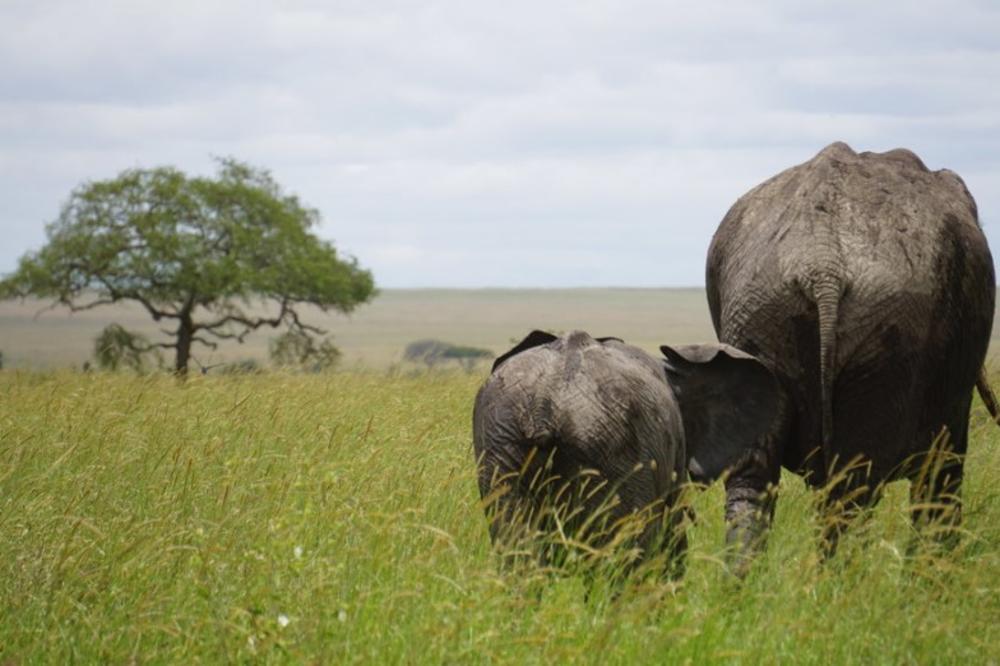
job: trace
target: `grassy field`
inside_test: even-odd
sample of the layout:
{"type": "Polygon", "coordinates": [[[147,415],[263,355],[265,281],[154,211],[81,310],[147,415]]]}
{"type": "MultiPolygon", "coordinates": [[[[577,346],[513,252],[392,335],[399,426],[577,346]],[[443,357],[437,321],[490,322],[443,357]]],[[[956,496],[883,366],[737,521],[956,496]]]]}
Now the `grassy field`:
{"type": "Polygon", "coordinates": [[[866,528],[849,535],[836,559],[824,566],[817,561],[811,498],[797,478],[786,476],[769,550],[742,586],[731,581],[720,563],[722,491],[716,486],[697,497],[688,573],[681,584],[635,579],[617,597],[599,585],[587,598],[578,575],[533,581],[497,572],[476,490],[470,442],[470,407],[481,376],[456,373],[343,372],[325,375],[196,376],[184,386],[165,376],[3,371],[0,379],[0,663],[621,663],[987,663],[1000,653],[1000,434],[977,405],[967,470],[965,535],[958,550],[943,556],[905,554],[910,540],[903,483],[894,485],[866,528]]]}

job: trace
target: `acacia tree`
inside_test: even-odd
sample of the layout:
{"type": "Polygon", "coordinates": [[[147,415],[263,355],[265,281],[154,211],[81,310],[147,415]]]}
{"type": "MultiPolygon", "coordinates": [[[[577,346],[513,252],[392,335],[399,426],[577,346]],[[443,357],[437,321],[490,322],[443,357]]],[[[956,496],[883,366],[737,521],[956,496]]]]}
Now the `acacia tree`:
{"type": "Polygon", "coordinates": [[[216,348],[219,338],[241,341],[251,332],[263,326],[285,326],[305,334],[323,334],[324,330],[300,320],[302,305],[313,305],[321,310],[347,312],[375,295],[373,277],[352,258],[341,258],[331,243],[317,238],[310,230],[319,222],[319,213],[283,191],[268,172],[231,159],[222,159],[215,178],[190,177],[175,168],[131,169],[111,180],[86,183],[74,190],[55,222],[47,226],[48,243],[39,251],[22,256],[17,270],[0,282],[0,297],[47,297],[75,312],[127,300],[140,303],[154,320],[173,324],[163,332],[172,338],[170,342],[152,342],[148,346],[174,349],[176,373],[186,374],[194,343],[216,348]]]}

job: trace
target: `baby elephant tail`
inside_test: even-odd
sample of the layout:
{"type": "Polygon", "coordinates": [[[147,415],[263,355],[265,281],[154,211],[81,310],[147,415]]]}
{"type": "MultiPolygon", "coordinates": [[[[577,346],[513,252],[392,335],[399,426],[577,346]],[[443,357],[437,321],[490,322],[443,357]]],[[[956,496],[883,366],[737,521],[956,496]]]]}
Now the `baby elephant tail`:
{"type": "Polygon", "coordinates": [[[980,396],[990,415],[994,422],[1000,425],[1000,405],[998,405],[997,399],[989,383],[985,367],[981,367],[977,378],[976,385],[980,396]]]}

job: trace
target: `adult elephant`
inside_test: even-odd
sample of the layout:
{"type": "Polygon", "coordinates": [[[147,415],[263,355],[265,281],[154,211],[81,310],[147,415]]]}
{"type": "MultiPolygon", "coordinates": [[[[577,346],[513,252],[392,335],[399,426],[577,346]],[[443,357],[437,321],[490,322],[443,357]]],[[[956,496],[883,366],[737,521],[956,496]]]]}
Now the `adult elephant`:
{"type": "Polygon", "coordinates": [[[773,419],[778,389],[771,374],[757,359],[725,345],[715,344],[660,348],[665,357],[658,359],[615,338],[593,338],[581,330],[559,337],[536,330],[495,362],[493,370],[476,397],[473,418],[473,438],[479,473],[479,487],[490,521],[491,538],[502,545],[524,545],[544,562],[564,557],[566,543],[582,544],[585,552],[622,537],[621,527],[635,514],[631,541],[643,560],[663,549],[677,565],[685,544],[677,498],[691,474],[696,481],[709,482],[742,456],[773,419]],[[546,543],[545,534],[556,533],[559,539],[546,543]]]}
{"type": "MultiPolygon", "coordinates": [[[[994,315],[995,282],[992,258],[978,221],[976,204],[961,179],[950,170],[929,171],[915,154],[902,148],[883,153],[857,153],[840,141],[825,148],[811,160],[780,173],[743,195],[728,212],[712,240],[707,262],[707,296],[718,339],[758,357],[775,373],[781,387],[777,419],[726,483],[727,540],[745,557],[753,554],[770,522],[781,466],[798,473],[813,487],[825,487],[824,542],[831,553],[844,523],[857,508],[877,501],[879,483],[898,478],[913,479],[911,498],[927,510],[914,512],[914,520],[942,519],[957,525],[972,390],[983,366],[994,315]],[[935,458],[940,467],[929,481],[920,474],[935,441],[957,455],[935,458]]],[[[741,570],[750,559],[736,560],[741,570]]]]}

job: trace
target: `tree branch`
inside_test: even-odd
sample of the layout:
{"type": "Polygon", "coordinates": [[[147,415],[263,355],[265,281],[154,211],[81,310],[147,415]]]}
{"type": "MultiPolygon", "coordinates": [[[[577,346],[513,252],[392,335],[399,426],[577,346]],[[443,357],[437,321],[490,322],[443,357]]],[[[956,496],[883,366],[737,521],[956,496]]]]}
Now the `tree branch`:
{"type": "Polygon", "coordinates": [[[327,332],[322,328],[304,323],[293,306],[294,302],[288,298],[280,298],[280,309],[277,315],[272,317],[248,317],[242,314],[229,313],[213,321],[194,323],[194,330],[202,330],[218,339],[234,339],[242,343],[251,332],[265,326],[276,328],[289,319],[293,328],[304,332],[323,335],[327,332]],[[218,330],[231,324],[239,324],[245,329],[237,333],[218,330]]]}
{"type": "MultiPolygon", "coordinates": [[[[196,302],[196,294],[194,290],[191,290],[183,305],[179,310],[177,316],[180,318],[189,317],[195,306],[196,302]]],[[[196,328],[192,330],[197,330],[196,328]]]]}
{"type": "Polygon", "coordinates": [[[294,326],[300,330],[314,333],[318,335],[324,335],[327,331],[316,326],[305,324],[300,320],[297,312],[293,310],[290,310],[292,320],[294,321],[294,326]]]}
{"type": "Polygon", "coordinates": [[[239,335],[235,333],[230,332],[226,332],[213,329],[203,329],[206,333],[220,339],[238,339],[239,335]]]}
{"type": "Polygon", "coordinates": [[[192,336],[191,341],[192,343],[197,342],[213,350],[218,349],[218,344],[214,342],[198,336],[192,336]]]}
{"type": "Polygon", "coordinates": [[[121,300],[134,300],[142,304],[147,310],[155,321],[159,321],[162,318],[180,318],[179,314],[175,313],[155,307],[151,301],[135,290],[121,291],[111,284],[105,275],[93,275],[99,281],[109,293],[112,303],[121,300]]]}
{"type": "Polygon", "coordinates": [[[241,344],[251,332],[263,326],[268,326],[275,328],[282,324],[290,316],[297,327],[304,327],[299,321],[297,313],[291,308],[289,299],[283,297],[280,301],[280,311],[275,317],[262,317],[250,318],[241,314],[229,313],[214,321],[208,322],[195,323],[194,330],[203,330],[221,339],[235,339],[241,344]],[[244,330],[238,333],[231,333],[215,330],[231,324],[238,324],[244,327],[244,330]]]}
{"type": "Polygon", "coordinates": [[[140,303],[145,307],[155,321],[158,321],[162,318],[180,319],[180,315],[176,313],[158,309],[146,298],[136,292],[132,292],[126,297],[140,303]]]}
{"type": "Polygon", "coordinates": [[[170,343],[161,342],[157,343],[149,343],[141,347],[136,346],[138,350],[142,352],[147,352],[159,348],[167,349],[170,348],[177,348],[178,345],[175,343],[170,343]]]}
{"type": "Polygon", "coordinates": [[[238,323],[252,330],[254,330],[264,325],[278,326],[284,319],[288,311],[288,303],[287,299],[282,299],[280,303],[281,309],[276,317],[265,317],[249,318],[241,314],[231,313],[225,315],[214,321],[195,323],[194,330],[210,330],[220,328],[232,323],[238,323]]]}
{"type": "Polygon", "coordinates": [[[68,307],[71,312],[78,312],[92,309],[99,306],[112,304],[117,301],[113,298],[109,299],[99,299],[83,305],[77,305],[68,301],[63,301],[62,304],[68,307]]]}

